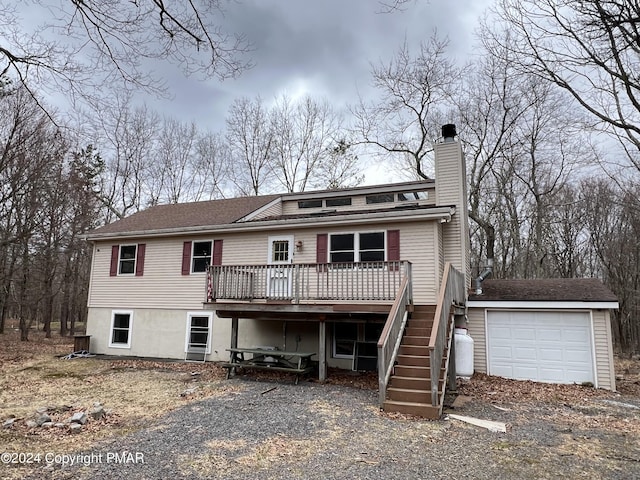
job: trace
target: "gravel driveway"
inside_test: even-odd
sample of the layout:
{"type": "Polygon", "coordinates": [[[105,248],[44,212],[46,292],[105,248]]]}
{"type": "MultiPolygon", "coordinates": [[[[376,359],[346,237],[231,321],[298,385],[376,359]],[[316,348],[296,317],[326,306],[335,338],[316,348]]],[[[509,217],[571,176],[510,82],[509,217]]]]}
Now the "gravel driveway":
{"type": "Polygon", "coordinates": [[[184,406],[142,429],[85,453],[94,459],[84,458],[86,465],[67,467],[58,466],[44,475],[41,470],[37,478],[70,479],[199,479],[203,478],[266,479],[507,479],[551,478],[640,479],[640,407],[623,398],[618,400],[587,399],[584,405],[542,402],[494,405],[484,400],[472,400],[455,413],[508,423],[508,433],[496,433],[452,419],[433,422],[380,413],[376,405],[377,392],[341,386],[302,382],[298,385],[235,378],[233,391],[184,406]]]}

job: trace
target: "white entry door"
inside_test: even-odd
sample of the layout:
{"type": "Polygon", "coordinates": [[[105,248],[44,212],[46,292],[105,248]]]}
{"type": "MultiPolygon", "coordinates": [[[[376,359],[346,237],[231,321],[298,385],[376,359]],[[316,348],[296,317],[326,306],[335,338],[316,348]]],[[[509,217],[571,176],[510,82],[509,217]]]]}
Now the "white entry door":
{"type": "Polygon", "coordinates": [[[267,280],[267,297],[277,299],[289,299],[292,295],[292,271],[291,266],[293,258],[293,236],[270,236],[269,238],[267,280]]]}
{"type": "Polygon", "coordinates": [[[489,374],[516,379],[555,383],[572,383],[595,382],[593,363],[593,347],[590,315],[584,312],[558,311],[488,311],[487,316],[487,338],[488,370],[489,374]]]}

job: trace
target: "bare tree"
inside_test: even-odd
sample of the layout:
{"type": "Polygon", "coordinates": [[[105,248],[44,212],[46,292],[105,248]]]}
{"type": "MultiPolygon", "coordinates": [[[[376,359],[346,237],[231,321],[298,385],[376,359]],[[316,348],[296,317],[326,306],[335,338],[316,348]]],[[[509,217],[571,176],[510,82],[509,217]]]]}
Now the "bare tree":
{"type": "MultiPolygon", "coordinates": [[[[2,290],[0,297],[0,330],[3,329],[5,319],[10,312],[19,320],[22,340],[27,340],[31,322],[37,318],[37,309],[43,292],[38,286],[39,268],[37,257],[39,250],[33,246],[38,240],[50,246],[55,242],[55,227],[46,208],[42,208],[42,196],[49,185],[60,186],[56,176],[64,148],[64,142],[58,130],[43,113],[28,92],[22,86],[12,90],[5,90],[0,99],[0,126],[2,142],[0,149],[0,263],[2,267],[0,283],[2,290]]],[[[51,283],[51,289],[43,296],[51,298],[53,288],[51,283]]]]}
{"type": "Polygon", "coordinates": [[[276,102],[269,114],[273,131],[273,166],[274,174],[283,185],[287,192],[305,191],[310,184],[314,183],[314,179],[320,172],[319,166],[330,154],[330,150],[340,127],[340,121],[326,100],[317,101],[307,96],[295,102],[286,96],[281,96],[276,102]]]}
{"type": "Polygon", "coordinates": [[[205,132],[200,134],[196,142],[193,163],[195,182],[199,187],[195,194],[193,200],[205,200],[224,197],[226,192],[230,187],[227,180],[230,170],[228,163],[229,157],[228,147],[222,134],[215,132],[205,132]]]}
{"type": "Polygon", "coordinates": [[[352,146],[344,139],[340,139],[335,146],[331,147],[327,153],[320,161],[316,167],[315,181],[313,186],[317,188],[324,189],[334,190],[342,188],[352,188],[362,183],[365,177],[361,172],[358,156],[352,152],[352,146]]]}
{"type": "Polygon", "coordinates": [[[176,203],[193,199],[200,186],[195,182],[199,179],[192,174],[194,170],[193,165],[195,157],[195,144],[197,140],[197,130],[195,124],[182,122],[166,117],[162,123],[156,143],[156,149],[153,154],[155,160],[150,162],[149,175],[158,181],[160,189],[151,196],[160,203],[176,203]]]}
{"type": "Polygon", "coordinates": [[[221,0],[191,0],[187,2],[165,2],[161,0],[66,1],[32,0],[20,5],[9,6],[6,2],[0,5],[0,24],[4,27],[0,38],[0,76],[9,75],[25,87],[38,102],[33,89],[59,91],[73,98],[96,99],[97,94],[113,83],[161,92],[164,88],[160,79],[151,75],[147,65],[149,61],[160,60],[177,64],[188,74],[200,74],[205,77],[227,78],[236,76],[250,64],[241,58],[251,47],[242,35],[223,31],[221,0]],[[46,22],[29,29],[29,22],[22,22],[21,14],[27,15],[26,7],[31,18],[47,18],[46,22]]]}
{"type": "Polygon", "coordinates": [[[443,122],[443,114],[460,75],[459,70],[447,55],[448,41],[439,39],[435,33],[428,41],[421,44],[420,51],[414,58],[405,42],[390,63],[372,67],[373,84],[381,95],[380,100],[369,104],[362,101],[351,109],[355,119],[354,136],[359,143],[368,145],[387,156],[394,157],[407,164],[411,172],[419,178],[429,178],[429,163],[433,140],[439,137],[439,129],[443,122]]]}
{"type": "Polygon", "coordinates": [[[617,296],[620,306],[619,310],[614,312],[612,326],[615,343],[623,352],[640,352],[640,250],[638,240],[640,236],[640,192],[637,185],[629,191],[621,191],[608,181],[602,180],[585,182],[579,187],[583,200],[587,228],[590,236],[590,242],[600,262],[604,280],[617,296]]]}
{"type": "Polygon", "coordinates": [[[115,101],[111,109],[104,110],[99,117],[100,123],[96,146],[102,153],[104,160],[104,171],[101,177],[100,199],[105,208],[105,223],[124,217],[139,210],[147,204],[151,204],[157,201],[158,192],[162,191],[161,179],[156,175],[152,175],[151,168],[154,163],[152,156],[156,146],[160,117],[145,106],[130,109],[130,95],[116,96],[115,101]]]}
{"type": "Polygon", "coordinates": [[[229,147],[229,163],[231,170],[231,180],[238,191],[244,195],[257,195],[261,193],[265,185],[272,181],[272,163],[274,143],[273,131],[268,112],[264,107],[260,98],[250,99],[243,97],[235,100],[230,109],[226,121],[227,125],[226,136],[229,147]]]}
{"type": "Polygon", "coordinates": [[[508,42],[503,42],[504,37],[496,36],[492,39],[497,42],[517,60],[517,66],[520,70],[547,80],[570,94],[578,104],[596,120],[602,129],[612,131],[619,140],[623,140],[628,160],[635,170],[640,171],[640,78],[637,74],[640,57],[640,31],[637,26],[640,15],[640,4],[636,1],[602,0],[583,1],[579,0],[501,0],[496,10],[500,18],[506,22],[511,32],[508,42]]]}

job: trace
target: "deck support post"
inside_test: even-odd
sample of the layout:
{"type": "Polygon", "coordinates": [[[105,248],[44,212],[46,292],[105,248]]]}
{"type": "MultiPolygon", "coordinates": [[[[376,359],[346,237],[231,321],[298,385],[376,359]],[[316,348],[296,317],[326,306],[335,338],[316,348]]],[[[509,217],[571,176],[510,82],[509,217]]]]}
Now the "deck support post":
{"type": "Polygon", "coordinates": [[[326,323],[322,319],[319,323],[319,348],[318,352],[319,360],[319,381],[323,383],[326,379],[327,366],[326,363],[326,323]]]}
{"type": "Polygon", "coordinates": [[[231,326],[231,337],[230,348],[237,348],[238,346],[238,318],[236,317],[232,317],[231,326]]]}

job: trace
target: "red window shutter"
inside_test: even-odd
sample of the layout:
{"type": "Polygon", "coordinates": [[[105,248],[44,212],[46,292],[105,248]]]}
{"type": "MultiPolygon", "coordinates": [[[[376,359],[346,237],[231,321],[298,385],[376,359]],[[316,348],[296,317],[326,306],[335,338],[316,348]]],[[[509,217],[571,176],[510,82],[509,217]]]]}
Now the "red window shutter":
{"type": "Polygon", "coordinates": [[[387,261],[397,262],[400,261],[400,230],[387,230],[387,261]]]}
{"type": "Polygon", "coordinates": [[[189,275],[191,270],[191,253],[192,241],[185,241],[183,245],[182,264],[182,275],[189,275]]]}
{"type": "Polygon", "coordinates": [[[119,250],[119,245],[113,245],[111,251],[110,274],[110,276],[116,276],[118,272],[119,250]]]}
{"type": "Polygon", "coordinates": [[[144,262],[145,258],[146,244],[137,244],[136,261],[135,276],[143,276],[144,270],[144,262]]]}
{"type": "MultiPolygon", "coordinates": [[[[316,253],[316,263],[320,265],[328,263],[328,234],[317,234],[316,253]]],[[[317,270],[322,271],[322,267],[317,270]]]]}
{"type": "Polygon", "coordinates": [[[223,240],[214,240],[213,248],[213,252],[212,265],[221,265],[222,263],[222,258],[223,240]]]}

